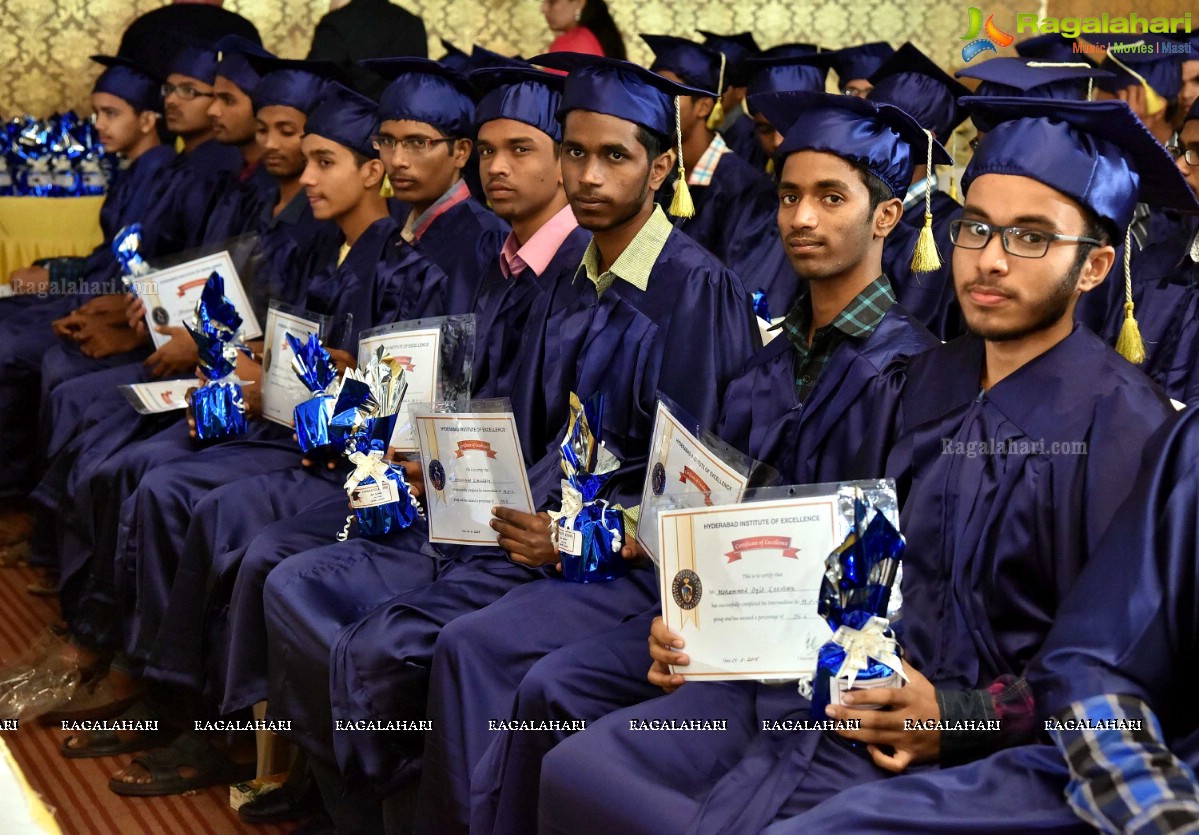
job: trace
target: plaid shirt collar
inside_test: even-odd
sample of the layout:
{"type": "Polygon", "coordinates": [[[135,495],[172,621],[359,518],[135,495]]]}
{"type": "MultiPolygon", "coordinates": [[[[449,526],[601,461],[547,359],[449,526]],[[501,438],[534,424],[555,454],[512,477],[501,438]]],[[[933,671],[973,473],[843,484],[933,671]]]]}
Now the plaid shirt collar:
{"type": "Polygon", "coordinates": [[[617,277],[643,291],[647,289],[650,274],[660,255],[673,228],[660,206],[656,204],[653,213],[631,242],[605,273],[599,273],[599,252],[594,240],[590,242],[584,254],[580,268],[597,288],[597,296],[610,287],[617,277]]]}
{"type": "MultiPolygon", "coordinates": [[[[847,337],[862,339],[873,333],[885,314],[896,302],[896,297],[888,279],[885,275],[881,275],[865,288],[827,325],[819,330],[835,329],[847,337]]],[[[795,303],[780,327],[791,341],[806,352],[809,348],[808,335],[812,321],[810,290],[806,285],[801,291],[795,303]]]]}
{"type": "Polygon", "coordinates": [[[707,186],[711,183],[720,160],[723,155],[731,151],[718,131],[710,144],[695,166],[688,172],[687,181],[689,186],[707,186]]]}

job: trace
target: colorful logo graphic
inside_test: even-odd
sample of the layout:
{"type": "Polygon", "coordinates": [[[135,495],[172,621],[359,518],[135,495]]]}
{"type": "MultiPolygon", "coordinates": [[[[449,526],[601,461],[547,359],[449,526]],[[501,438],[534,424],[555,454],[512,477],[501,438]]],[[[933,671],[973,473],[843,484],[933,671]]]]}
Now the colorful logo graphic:
{"type": "Polygon", "coordinates": [[[970,7],[968,28],[965,34],[960,40],[969,41],[962,49],[962,57],[965,62],[969,62],[984,52],[989,51],[993,53],[997,53],[997,47],[1006,47],[1011,45],[1015,40],[1014,36],[1005,32],[997,27],[994,22],[993,15],[987,17],[984,26],[982,9],[975,7],[970,7]]]}

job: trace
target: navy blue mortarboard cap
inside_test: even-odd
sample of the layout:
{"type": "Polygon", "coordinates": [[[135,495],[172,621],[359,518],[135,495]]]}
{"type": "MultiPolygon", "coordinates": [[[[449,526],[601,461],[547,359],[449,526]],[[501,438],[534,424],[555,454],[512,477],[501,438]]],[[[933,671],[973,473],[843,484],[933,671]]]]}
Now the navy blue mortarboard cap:
{"type": "Polygon", "coordinates": [[[325,82],[334,81],[352,89],[345,72],[340,66],[332,62],[285,59],[275,57],[251,56],[248,60],[263,77],[253,95],[255,110],[272,105],[288,106],[307,113],[319,102],[325,82]]]}
{"type": "Polygon", "coordinates": [[[1073,51],[1073,46],[1077,40],[1055,33],[1032,37],[1016,43],[1015,47],[1017,54],[1021,57],[1044,61],[1063,63],[1079,60],[1080,54],[1073,51]]]}
{"type": "Polygon", "coordinates": [[[249,62],[249,56],[274,57],[259,44],[237,35],[225,35],[214,46],[217,56],[215,74],[222,76],[232,82],[247,95],[252,97],[256,87],[261,78],[261,72],[249,62]]]}
{"type": "Polygon", "coordinates": [[[931,142],[933,164],[948,164],[952,160],[941,144],[929,138],[922,127],[907,113],[891,105],[857,97],[815,92],[792,91],[755,95],[751,103],[783,137],[776,155],[781,158],[798,151],[813,150],[830,153],[863,166],[886,184],[895,197],[903,198],[906,194],[916,166],[926,163],[931,142]]]}
{"type": "Polygon", "coordinates": [[[215,80],[217,61],[217,54],[214,46],[200,43],[190,38],[176,37],[180,45],[168,65],[167,73],[183,75],[211,85],[215,80]]]}
{"type": "Polygon", "coordinates": [[[1129,70],[1141,76],[1158,95],[1166,99],[1177,96],[1181,87],[1181,63],[1188,57],[1183,53],[1160,51],[1165,44],[1173,45],[1177,43],[1163,36],[1150,34],[1122,35],[1087,33],[1084,40],[1095,45],[1106,47],[1106,54],[1100,66],[1113,74],[1113,78],[1101,80],[1097,84],[1107,92],[1114,94],[1127,87],[1142,83],[1129,70]]]}
{"type": "Polygon", "coordinates": [[[585,110],[613,116],[642,126],[660,136],[674,136],[676,131],[675,96],[711,96],[711,93],[676,83],[633,63],[616,59],[566,52],[541,55],[529,60],[533,64],[568,72],[559,113],[561,121],[570,110],[585,110]]]}
{"type": "Polygon", "coordinates": [[[737,79],[737,85],[747,87],[747,95],[789,91],[801,91],[824,92],[833,53],[825,52],[802,55],[781,55],[773,57],[762,56],[744,61],[740,69],[741,77],[737,79]]]}
{"type": "Polygon", "coordinates": [[[874,42],[840,49],[833,53],[832,66],[838,77],[839,83],[843,84],[852,79],[869,79],[896,51],[887,42],[874,42]]]}
{"type": "Polygon", "coordinates": [[[308,114],[305,132],[323,137],[372,158],[377,158],[378,154],[372,143],[378,124],[375,102],[336,82],[326,82],[320,100],[308,114]]]}
{"type": "Polygon", "coordinates": [[[761,57],[766,58],[773,58],[794,57],[818,54],[821,50],[818,45],[806,43],[785,43],[770,47],[762,51],[761,57]]]}
{"type": "Polygon", "coordinates": [[[754,39],[752,33],[747,32],[724,35],[702,30],[696,30],[704,39],[704,45],[718,50],[724,54],[727,62],[726,73],[726,87],[727,81],[737,76],[737,69],[744,60],[757,56],[761,53],[761,49],[754,39]]]}
{"type": "Polygon", "coordinates": [[[1040,61],[1036,59],[1009,57],[996,57],[954,73],[957,77],[977,79],[981,82],[973,95],[982,96],[1028,97],[1078,100],[1087,99],[1088,79],[1111,78],[1111,74],[1085,61],[1075,61],[1064,64],[1040,61]]]}
{"type": "Polygon", "coordinates": [[[449,69],[464,75],[472,68],[470,55],[446,39],[442,38],[441,42],[447,53],[436,62],[449,69]]]}
{"type": "Polygon", "coordinates": [[[979,176],[990,173],[1030,177],[1070,197],[1123,232],[1131,220],[1138,201],[1161,207],[1188,210],[1199,209],[1198,203],[1167,152],[1123,101],[1065,101],[1058,99],[968,97],[963,100],[979,130],[986,132],[962,178],[964,189],[979,176]]]}
{"type": "Polygon", "coordinates": [[[714,96],[723,93],[727,71],[727,59],[723,59],[720,51],[680,37],[642,34],[641,38],[654,53],[654,60],[650,67],[653,72],[669,71],[680,77],[685,84],[708,91],[714,96]]]}
{"type": "Polygon", "coordinates": [[[142,111],[162,112],[161,81],[141,68],[134,61],[116,56],[94,55],[90,58],[106,68],[97,79],[93,86],[93,92],[111,94],[121,99],[137,110],[142,111]]]}
{"type": "Polygon", "coordinates": [[[510,119],[530,125],[548,135],[557,143],[562,140],[562,128],[557,116],[561,101],[561,94],[566,78],[541,71],[524,62],[522,66],[478,69],[470,74],[469,79],[483,95],[476,108],[476,126],[497,119],[510,119]]]}
{"type": "Polygon", "coordinates": [[[406,120],[430,124],[448,136],[471,137],[475,116],[472,92],[466,77],[436,61],[412,57],[373,59],[361,62],[363,66],[391,80],[381,98],[378,108],[379,121],[406,120]]]}
{"type": "Polygon", "coordinates": [[[527,62],[518,56],[508,56],[482,47],[477,44],[472,47],[472,51],[469,57],[469,62],[466,74],[477,69],[527,66],[527,62]]]}
{"type": "Polygon", "coordinates": [[[873,87],[868,97],[873,100],[893,105],[902,109],[939,137],[946,138],[968,115],[957,103],[958,97],[970,95],[970,90],[950,76],[910,42],[902,45],[869,79],[873,87]]]}

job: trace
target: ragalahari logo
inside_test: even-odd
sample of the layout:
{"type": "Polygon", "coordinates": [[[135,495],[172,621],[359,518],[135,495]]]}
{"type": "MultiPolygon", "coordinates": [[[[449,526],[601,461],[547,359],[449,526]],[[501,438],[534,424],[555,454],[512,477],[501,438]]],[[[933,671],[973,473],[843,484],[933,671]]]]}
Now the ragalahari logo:
{"type": "Polygon", "coordinates": [[[1015,40],[1014,36],[1005,32],[997,27],[994,22],[993,15],[988,16],[984,25],[982,9],[970,6],[968,28],[965,34],[960,40],[969,41],[962,49],[963,60],[968,63],[980,54],[987,51],[997,53],[997,47],[1006,47],[1011,45],[1015,40]]]}

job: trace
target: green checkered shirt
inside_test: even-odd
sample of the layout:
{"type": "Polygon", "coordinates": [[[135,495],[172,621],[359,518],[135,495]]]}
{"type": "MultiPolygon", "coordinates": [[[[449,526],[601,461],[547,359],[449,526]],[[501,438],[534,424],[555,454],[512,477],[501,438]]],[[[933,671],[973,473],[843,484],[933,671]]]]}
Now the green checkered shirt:
{"type": "Polygon", "coordinates": [[[660,206],[656,205],[651,216],[622,253],[604,274],[599,272],[599,252],[593,238],[585,251],[580,268],[595,285],[599,296],[619,278],[642,291],[647,289],[649,278],[673,228],[660,206]]]}
{"type": "Polygon", "coordinates": [[[780,326],[795,350],[795,381],[799,402],[804,402],[811,392],[819,375],[827,364],[836,348],[847,338],[864,339],[875,330],[885,314],[895,304],[896,298],[886,275],[882,275],[859,293],[829,324],[815,330],[810,346],[807,338],[812,324],[810,291],[806,286],[801,292],[794,305],[780,326]]]}

